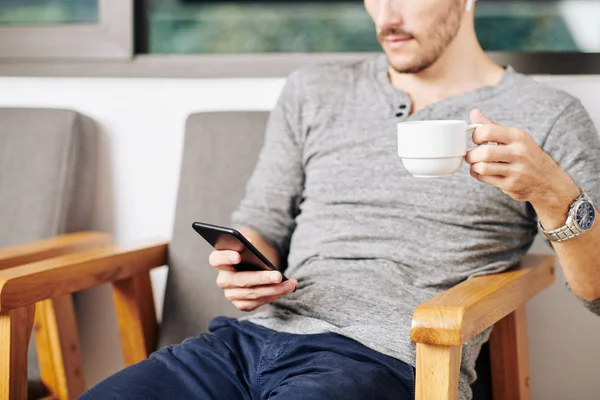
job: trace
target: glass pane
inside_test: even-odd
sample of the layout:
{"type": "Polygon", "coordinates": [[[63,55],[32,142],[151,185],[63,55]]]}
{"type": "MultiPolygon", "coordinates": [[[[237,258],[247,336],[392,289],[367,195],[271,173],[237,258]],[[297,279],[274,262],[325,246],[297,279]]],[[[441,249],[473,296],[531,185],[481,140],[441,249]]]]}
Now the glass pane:
{"type": "Polygon", "coordinates": [[[482,1],[477,5],[475,25],[479,39],[484,49],[494,51],[553,52],[584,52],[596,53],[600,51],[600,1],[594,0],[570,0],[538,1],[530,0],[528,1],[482,1]]]}
{"type": "MultiPolygon", "coordinates": [[[[149,0],[147,16],[148,35],[147,48],[150,53],[238,53],[271,52],[359,52],[380,50],[372,22],[364,9],[362,1],[249,1],[149,0]]],[[[479,0],[476,9],[476,29],[484,50],[496,51],[561,52],[600,52],[600,0],[556,0],[552,1],[526,0],[516,1],[494,0],[479,0]]]]}
{"type": "Polygon", "coordinates": [[[32,25],[36,26],[43,25],[50,25],[80,23],[94,23],[98,21],[98,0],[0,0],[0,25],[32,25]]]}
{"type": "Polygon", "coordinates": [[[238,2],[219,2],[191,1],[167,4],[162,0],[151,0],[149,11],[149,39],[148,48],[150,53],[242,53],[265,52],[325,52],[348,51],[373,51],[379,48],[373,24],[364,9],[362,2],[238,2]]]}

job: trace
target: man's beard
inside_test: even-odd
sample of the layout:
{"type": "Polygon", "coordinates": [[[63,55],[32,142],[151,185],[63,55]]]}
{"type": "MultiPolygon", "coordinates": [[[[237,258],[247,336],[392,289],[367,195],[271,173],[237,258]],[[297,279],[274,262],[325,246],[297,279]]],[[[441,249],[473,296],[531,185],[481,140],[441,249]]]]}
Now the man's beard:
{"type": "MultiPolygon", "coordinates": [[[[462,7],[452,6],[447,15],[440,15],[440,19],[436,21],[431,25],[439,28],[434,30],[426,39],[426,43],[431,43],[432,47],[421,54],[419,54],[415,60],[405,65],[394,65],[390,58],[390,67],[399,73],[408,74],[418,73],[432,66],[443,54],[458,33],[462,16],[462,7]]],[[[379,33],[378,37],[380,44],[387,35],[405,35],[410,34],[399,28],[392,27],[384,30],[379,33]]]]}

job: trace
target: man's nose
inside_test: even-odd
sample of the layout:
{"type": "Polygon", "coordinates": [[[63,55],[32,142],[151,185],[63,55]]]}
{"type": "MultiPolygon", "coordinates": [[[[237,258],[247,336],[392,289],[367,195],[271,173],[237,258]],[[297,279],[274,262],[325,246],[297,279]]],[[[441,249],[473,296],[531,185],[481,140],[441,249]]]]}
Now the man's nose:
{"type": "Polygon", "coordinates": [[[398,25],[402,23],[401,4],[403,0],[380,0],[377,21],[377,27],[380,29],[385,26],[394,25],[398,25]]]}

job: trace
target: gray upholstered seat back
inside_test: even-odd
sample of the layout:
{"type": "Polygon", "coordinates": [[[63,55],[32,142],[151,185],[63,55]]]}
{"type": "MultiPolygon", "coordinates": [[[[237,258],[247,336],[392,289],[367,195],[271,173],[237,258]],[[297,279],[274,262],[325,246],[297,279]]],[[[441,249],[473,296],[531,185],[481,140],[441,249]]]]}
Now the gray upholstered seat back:
{"type": "MultiPolygon", "coordinates": [[[[62,110],[15,108],[2,108],[0,112],[0,248],[38,240],[68,232],[89,229],[95,173],[96,135],[94,124],[91,120],[73,111],[62,110]]],[[[39,383],[39,370],[33,340],[30,340],[28,361],[28,379],[38,385],[30,385],[30,394],[42,395],[42,389],[39,383]]]]}
{"type": "Polygon", "coordinates": [[[206,331],[209,320],[218,315],[236,316],[241,314],[224,298],[222,291],[215,284],[216,272],[207,262],[211,248],[191,227],[192,222],[199,221],[229,226],[231,214],[243,196],[246,184],[252,173],[262,147],[268,112],[233,112],[201,113],[192,115],[187,119],[184,150],[172,242],[169,251],[169,272],[166,289],[159,345],[177,343],[186,338],[206,331]]]}
{"type": "Polygon", "coordinates": [[[0,247],[8,246],[41,239],[62,233],[89,228],[88,222],[91,211],[94,172],[95,132],[92,121],[73,111],[65,110],[33,109],[20,108],[10,109],[0,109],[0,247]]]}

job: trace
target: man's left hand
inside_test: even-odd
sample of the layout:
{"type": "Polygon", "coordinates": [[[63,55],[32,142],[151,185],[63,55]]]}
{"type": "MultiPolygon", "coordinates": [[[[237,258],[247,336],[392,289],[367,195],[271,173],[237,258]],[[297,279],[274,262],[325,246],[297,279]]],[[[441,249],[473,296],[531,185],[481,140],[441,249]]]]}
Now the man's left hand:
{"type": "Polygon", "coordinates": [[[527,132],[519,128],[501,126],[490,120],[475,108],[470,115],[472,123],[484,124],[473,132],[473,142],[479,146],[468,151],[465,159],[471,166],[470,172],[473,177],[480,181],[497,187],[517,201],[529,201],[536,209],[540,207],[549,211],[555,209],[564,212],[566,207],[580,194],[577,186],[572,180],[534,140],[527,132]],[[499,145],[486,144],[493,141],[499,145]]]}

